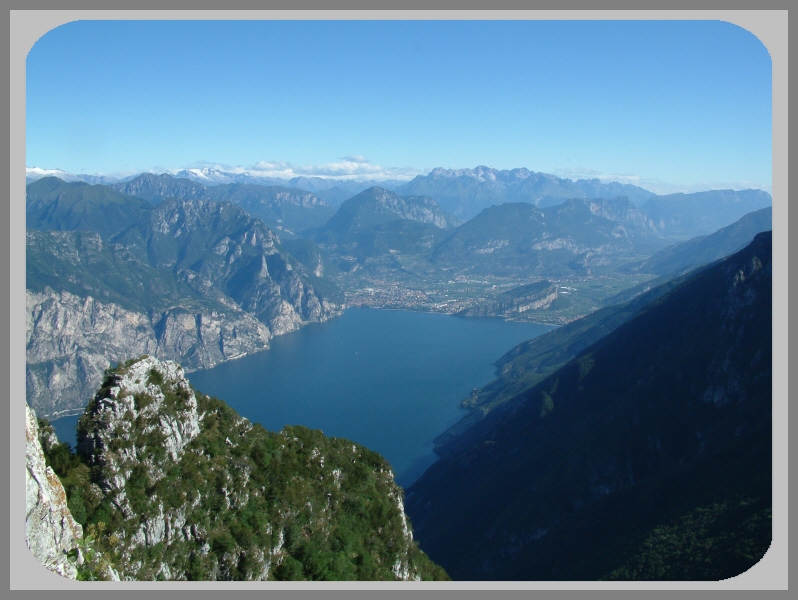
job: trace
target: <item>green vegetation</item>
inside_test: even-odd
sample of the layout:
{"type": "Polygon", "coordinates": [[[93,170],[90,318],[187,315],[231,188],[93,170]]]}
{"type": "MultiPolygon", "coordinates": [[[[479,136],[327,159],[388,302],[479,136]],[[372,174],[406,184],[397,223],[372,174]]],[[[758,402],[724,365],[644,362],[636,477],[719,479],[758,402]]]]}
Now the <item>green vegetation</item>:
{"type": "Polygon", "coordinates": [[[29,229],[81,230],[96,231],[106,239],[126,229],[144,217],[153,207],[143,200],[122,194],[104,185],[91,185],[81,182],[66,182],[54,177],[45,177],[28,185],[26,189],[26,224],[29,229]]]}
{"type": "Polygon", "coordinates": [[[741,574],[759,561],[767,551],[771,543],[771,507],[763,501],[748,498],[739,500],[715,503],[709,506],[696,508],[688,514],[665,525],[658,526],[648,535],[631,560],[603,579],[610,580],[720,580],[741,574]]]}
{"type": "MultiPolygon", "coordinates": [[[[176,462],[165,452],[165,432],[159,425],[166,419],[176,423],[191,413],[191,393],[151,368],[146,382],[161,392],[137,393],[132,398],[137,416],[130,413],[121,421],[106,424],[98,418],[98,402],[133,362],[107,371],[105,384],[79,421],[79,440],[104,435],[111,444],[77,456],[61,448],[51,453],[66,489],[74,517],[90,531],[87,545],[123,576],[144,579],[172,578],[198,580],[217,579],[396,580],[395,566],[398,562],[423,579],[447,579],[445,572],[429,560],[405,534],[403,514],[397,506],[403,491],[394,483],[389,464],[378,454],[345,439],[325,437],[321,432],[294,425],[274,434],[241,418],[221,400],[195,392],[201,432],[189,442],[176,462]],[[123,488],[116,491],[107,483],[118,470],[126,474],[123,488]],[[153,533],[167,523],[167,533],[153,533]],[[134,516],[126,516],[123,507],[128,506],[134,516]]],[[[81,576],[98,578],[107,565],[95,565],[81,576]]]]}

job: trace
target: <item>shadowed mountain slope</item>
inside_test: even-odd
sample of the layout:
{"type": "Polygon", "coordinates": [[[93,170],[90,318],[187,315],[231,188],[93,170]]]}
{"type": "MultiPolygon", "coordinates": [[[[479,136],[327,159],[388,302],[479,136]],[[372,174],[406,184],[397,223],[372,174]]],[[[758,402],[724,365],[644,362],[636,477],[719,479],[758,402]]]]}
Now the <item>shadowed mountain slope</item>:
{"type": "Polygon", "coordinates": [[[556,580],[613,578],[717,580],[740,574],[759,560],[770,544],[772,392],[772,257],[770,232],[759,234],[747,248],[689,278],[668,293],[642,307],[635,316],[586,349],[546,379],[516,394],[473,428],[464,444],[453,438],[438,449],[442,457],[409,489],[407,507],[424,550],[456,579],[515,579],[556,580]]]}

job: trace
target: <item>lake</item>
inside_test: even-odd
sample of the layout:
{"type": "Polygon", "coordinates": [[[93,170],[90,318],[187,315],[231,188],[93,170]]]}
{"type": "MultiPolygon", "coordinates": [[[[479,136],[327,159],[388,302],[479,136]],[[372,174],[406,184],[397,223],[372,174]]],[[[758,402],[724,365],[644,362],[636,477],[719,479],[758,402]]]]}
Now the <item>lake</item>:
{"type": "MultiPolygon", "coordinates": [[[[195,389],[221,398],[243,416],[275,432],[288,424],[323,430],[326,435],[348,438],[382,454],[391,464],[401,486],[410,485],[436,458],[432,451],[432,440],[466,414],[457,404],[475,389],[493,380],[496,368],[491,364],[518,343],[551,330],[551,326],[530,323],[508,322],[498,318],[461,318],[438,314],[375,309],[348,309],[342,316],[323,323],[310,324],[294,332],[273,339],[269,350],[224,363],[212,369],[187,374],[195,389]]],[[[55,421],[60,438],[61,431],[69,431],[73,441],[76,416],[55,421]]]]}

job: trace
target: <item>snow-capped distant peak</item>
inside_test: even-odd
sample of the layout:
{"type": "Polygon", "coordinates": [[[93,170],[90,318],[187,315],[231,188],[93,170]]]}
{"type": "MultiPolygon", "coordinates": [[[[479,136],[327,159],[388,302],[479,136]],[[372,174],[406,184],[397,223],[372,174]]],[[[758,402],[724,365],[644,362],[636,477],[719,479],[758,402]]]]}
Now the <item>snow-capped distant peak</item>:
{"type": "Polygon", "coordinates": [[[207,167],[202,168],[187,168],[172,174],[178,178],[187,178],[202,183],[218,184],[225,183],[235,183],[237,180],[234,174],[207,167]]]}

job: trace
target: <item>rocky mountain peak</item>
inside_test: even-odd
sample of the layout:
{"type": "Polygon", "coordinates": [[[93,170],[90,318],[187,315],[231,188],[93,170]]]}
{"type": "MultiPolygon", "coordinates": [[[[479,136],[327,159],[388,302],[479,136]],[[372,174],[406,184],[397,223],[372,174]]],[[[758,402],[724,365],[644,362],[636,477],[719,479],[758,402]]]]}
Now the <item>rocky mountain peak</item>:
{"type": "Polygon", "coordinates": [[[171,361],[162,361],[146,356],[138,360],[130,361],[110,374],[82,417],[79,425],[78,452],[89,458],[89,463],[102,469],[107,486],[105,492],[116,492],[115,504],[125,513],[130,512],[124,493],[124,487],[135,465],[147,465],[150,479],[155,482],[163,476],[168,462],[178,462],[186,445],[199,434],[199,417],[196,397],[180,365],[171,361]]]}
{"type": "Polygon", "coordinates": [[[439,228],[444,229],[459,224],[456,220],[442,210],[438,204],[431,198],[424,196],[402,196],[378,186],[373,186],[344,203],[342,214],[353,211],[356,207],[360,210],[364,209],[382,213],[391,213],[401,218],[419,222],[432,224],[439,228]]]}

